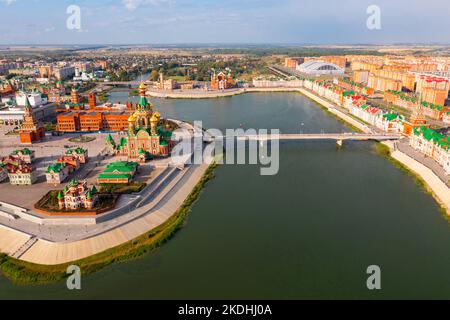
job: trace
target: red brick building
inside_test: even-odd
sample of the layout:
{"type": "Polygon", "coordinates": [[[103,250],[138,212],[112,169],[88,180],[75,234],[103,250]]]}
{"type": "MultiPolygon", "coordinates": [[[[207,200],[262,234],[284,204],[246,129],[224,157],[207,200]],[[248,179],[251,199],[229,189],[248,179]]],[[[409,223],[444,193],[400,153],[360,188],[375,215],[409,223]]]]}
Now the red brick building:
{"type": "Polygon", "coordinates": [[[129,116],[126,111],[117,112],[103,111],[72,111],[70,112],[62,113],[57,116],[57,130],[61,132],[79,132],[102,131],[126,131],[128,128],[128,120],[129,116]]]}
{"type": "Polygon", "coordinates": [[[225,73],[221,72],[218,75],[214,74],[211,79],[211,88],[214,90],[224,90],[234,88],[236,85],[231,75],[232,74],[225,75],[225,73]]]}

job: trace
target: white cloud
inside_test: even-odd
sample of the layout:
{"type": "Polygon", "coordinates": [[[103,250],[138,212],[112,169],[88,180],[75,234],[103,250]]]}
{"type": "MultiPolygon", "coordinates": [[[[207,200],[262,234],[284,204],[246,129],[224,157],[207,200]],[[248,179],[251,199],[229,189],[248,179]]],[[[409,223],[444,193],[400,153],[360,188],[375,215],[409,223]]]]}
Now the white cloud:
{"type": "MultiPolygon", "coordinates": [[[[158,5],[162,3],[168,2],[170,0],[122,0],[122,2],[125,6],[127,10],[132,11],[134,11],[143,5],[158,5]]],[[[5,0],[7,1],[12,1],[14,0],[5,0]]]]}
{"type": "Polygon", "coordinates": [[[12,5],[11,4],[15,1],[17,0],[15,0],[0,0],[0,2],[4,3],[6,6],[12,5]]]}

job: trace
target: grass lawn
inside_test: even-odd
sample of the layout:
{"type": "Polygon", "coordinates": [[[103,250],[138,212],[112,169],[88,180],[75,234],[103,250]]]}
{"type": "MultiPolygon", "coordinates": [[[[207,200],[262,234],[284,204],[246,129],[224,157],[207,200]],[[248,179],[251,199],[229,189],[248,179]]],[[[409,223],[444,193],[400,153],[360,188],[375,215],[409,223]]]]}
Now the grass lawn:
{"type": "Polygon", "coordinates": [[[131,182],[133,183],[123,184],[102,184],[100,187],[100,193],[119,194],[126,194],[137,193],[141,191],[146,187],[146,183],[145,183],[131,182]]]}

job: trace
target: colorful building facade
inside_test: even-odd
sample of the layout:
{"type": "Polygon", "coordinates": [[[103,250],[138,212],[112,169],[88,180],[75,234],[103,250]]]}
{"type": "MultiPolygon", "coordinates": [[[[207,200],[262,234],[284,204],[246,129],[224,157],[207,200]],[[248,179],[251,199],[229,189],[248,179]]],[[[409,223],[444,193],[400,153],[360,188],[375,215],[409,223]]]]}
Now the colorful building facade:
{"type": "Polygon", "coordinates": [[[98,184],[125,184],[130,183],[137,172],[138,168],[138,164],[135,162],[118,161],[120,162],[114,162],[109,164],[103,172],[99,175],[98,180],[98,184]]]}
{"type": "Polygon", "coordinates": [[[447,174],[450,174],[450,141],[449,137],[445,137],[441,134],[429,128],[422,126],[413,130],[413,133],[410,138],[410,146],[421,153],[428,157],[432,158],[442,166],[447,174]]]}
{"type": "Polygon", "coordinates": [[[73,210],[86,209],[90,210],[93,209],[98,201],[98,196],[95,187],[92,189],[89,188],[86,181],[79,181],[74,179],[66,186],[64,190],[59,192],[58,197],[58,205],[60,210],[73,210]]]}
{"type": "Polygon", "coordinates": [[[146,89],[143,83],[140,87],[140,101],[136,106],[135,110],[131,114],[128,119],[128,133],[126,138],[122,137],[117,145],[111,136],[108,137],[107,144],[108,148],[118,155],[126,156],[130,159],[134,159],[142,161],[149,157],[168,157],[173,145],[171,140],[172,132],[164,130],[161,125],[161,116],[158,112],[153,110],[153,105],[149,103],[146,97],[146,89]]]}
{"type": "Polygon", "coordinates": [[[25,103],[25,111],[24,120],[19,130],[20,144],[30,144],[41,141],[45,138],[45,130],[43,126],[38,122],[36,120],[33,114],[32,108],[29,101],[28,97],[26,94],[25,103]]]}
{"type": "Polygon", "coordinates": [[[51,165],[47,168],[46,175],[46,180],[48,184],[60,184],[69,177],[69,167],[64,163],[56,163],[51,165]]]}

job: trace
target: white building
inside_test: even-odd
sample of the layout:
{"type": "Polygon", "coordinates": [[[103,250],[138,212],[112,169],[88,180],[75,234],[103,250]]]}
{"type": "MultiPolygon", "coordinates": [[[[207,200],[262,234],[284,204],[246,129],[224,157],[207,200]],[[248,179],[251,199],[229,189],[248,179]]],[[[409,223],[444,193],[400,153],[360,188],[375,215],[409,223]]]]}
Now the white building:
{"type": "Polygon", "coordinates": [[[69,169],[66,164],[62,163],[56,163],[54,164],[49,166],[46,173],[46,179],[48,184],[61,184],[69,175],[69,169]]]}
{"type": "Polygon", "coordinates": [[[334,64],[325,62],[318,60],[311,60],[297,66],[297,71],[298,71],[306,75],[314,76],[329,75],[343,75],[345,72],[345,70],[334,64]]]}
{"type": "Polygon", "coordinates": [[[413,133],[410,138],[410,146],[421,153],[428,157],[432,158],[442,166],[447,174],[450,174],[450,140],[439,133],[431,129],[423,127],[414,129],[413,133]]]}
{"type": "Polygon", "coordinates": [[[18,92],[16,95],[16,104],[21,107],[25,106],[26,99],[28,96],[28,99],[32,108],[36,108],[41,106],[47,103],[47,99],[42,97],[42,94],[36,92],[32,93],[28,93],[18,92]]]}

